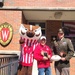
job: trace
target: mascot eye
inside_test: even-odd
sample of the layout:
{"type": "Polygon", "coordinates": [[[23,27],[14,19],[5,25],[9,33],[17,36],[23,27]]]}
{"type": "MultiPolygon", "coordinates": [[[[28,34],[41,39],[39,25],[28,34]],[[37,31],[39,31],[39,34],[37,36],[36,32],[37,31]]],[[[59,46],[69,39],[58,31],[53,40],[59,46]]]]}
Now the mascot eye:
{"type": "Polygon", "coordinates": [[[37,32],[37,30],[34,31],[37,32]]]}
{"type": "Polygon", "coordinates": [[[29,29],[25,28],[26,31],[29,29]]]}

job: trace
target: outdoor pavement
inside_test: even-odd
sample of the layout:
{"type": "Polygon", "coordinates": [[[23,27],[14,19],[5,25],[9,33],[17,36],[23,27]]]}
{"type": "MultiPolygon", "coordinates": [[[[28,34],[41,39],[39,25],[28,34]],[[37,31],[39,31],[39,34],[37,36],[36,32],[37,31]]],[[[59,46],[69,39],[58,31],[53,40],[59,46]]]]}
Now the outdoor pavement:
{"type": "MultiPolygon", "coordinates": [[[[72,57],[70,61],[70,67],[71,65],[70,70],[70,75],[75,75],[75,57],[72,57]]],[[[52,73],[52,75],[55,75],[54,64],[53,62],[51,65],[52,73]]]]}

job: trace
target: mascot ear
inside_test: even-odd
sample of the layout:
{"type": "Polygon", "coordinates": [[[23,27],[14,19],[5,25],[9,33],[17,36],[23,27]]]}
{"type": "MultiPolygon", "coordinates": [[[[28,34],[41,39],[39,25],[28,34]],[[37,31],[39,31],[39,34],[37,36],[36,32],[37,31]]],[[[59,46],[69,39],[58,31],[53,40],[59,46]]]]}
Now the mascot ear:
{"type": "Polygon", "coordinates": [[[21,30],[24,30],[24,25],[22,23],[20,26],[19,32],[21,35],[21,30]]]}

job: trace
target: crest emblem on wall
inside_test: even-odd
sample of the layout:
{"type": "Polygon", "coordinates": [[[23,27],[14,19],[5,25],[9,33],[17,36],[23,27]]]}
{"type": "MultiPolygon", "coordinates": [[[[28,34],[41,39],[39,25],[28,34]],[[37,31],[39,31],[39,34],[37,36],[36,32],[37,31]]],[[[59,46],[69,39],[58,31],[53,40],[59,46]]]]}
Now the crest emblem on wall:
{"type": "Polygon", "coordinates": [[[8,23],[6,22],[0,25],[0,44],[3,46],[7,46],[10,42],[12,39],[13,33],[13,29],[11,25],[8,23]]]}

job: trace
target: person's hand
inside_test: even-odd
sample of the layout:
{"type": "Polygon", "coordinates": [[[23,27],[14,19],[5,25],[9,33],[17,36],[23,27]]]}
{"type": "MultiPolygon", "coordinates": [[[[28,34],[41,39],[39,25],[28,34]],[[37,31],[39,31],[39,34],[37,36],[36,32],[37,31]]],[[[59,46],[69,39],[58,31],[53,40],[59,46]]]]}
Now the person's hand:
{"type": "Polygon", "coordinates": [[[18,41],[20,42],[18,43],[22,44],[26,41],[23,39],[22,39],[18,41]]]}
{"type": "Polygon", "coordinates": [[[44,56],[43,59],[44,60],[48,60],[48,57],[44,56]]]}
{"type": "Polygon", "coordinates": [[[62,57],[63,56],[63,52],[60,52],[60,56],[62,57]]]}
{"type": "Polygon", "coordinates": [[[44,55],[44,51],[42,49],[41,54],[43,57],[44,55]]]}
{"type": "Polygon", "coordinates": [[[67,59],[63,57],[62,56],[61,60],[64,61],[67,59]]]}
{"type": "Polygon", "coordinates": [[[51,56],[49,55],[47,55],[50,60],[51,56]]]}

